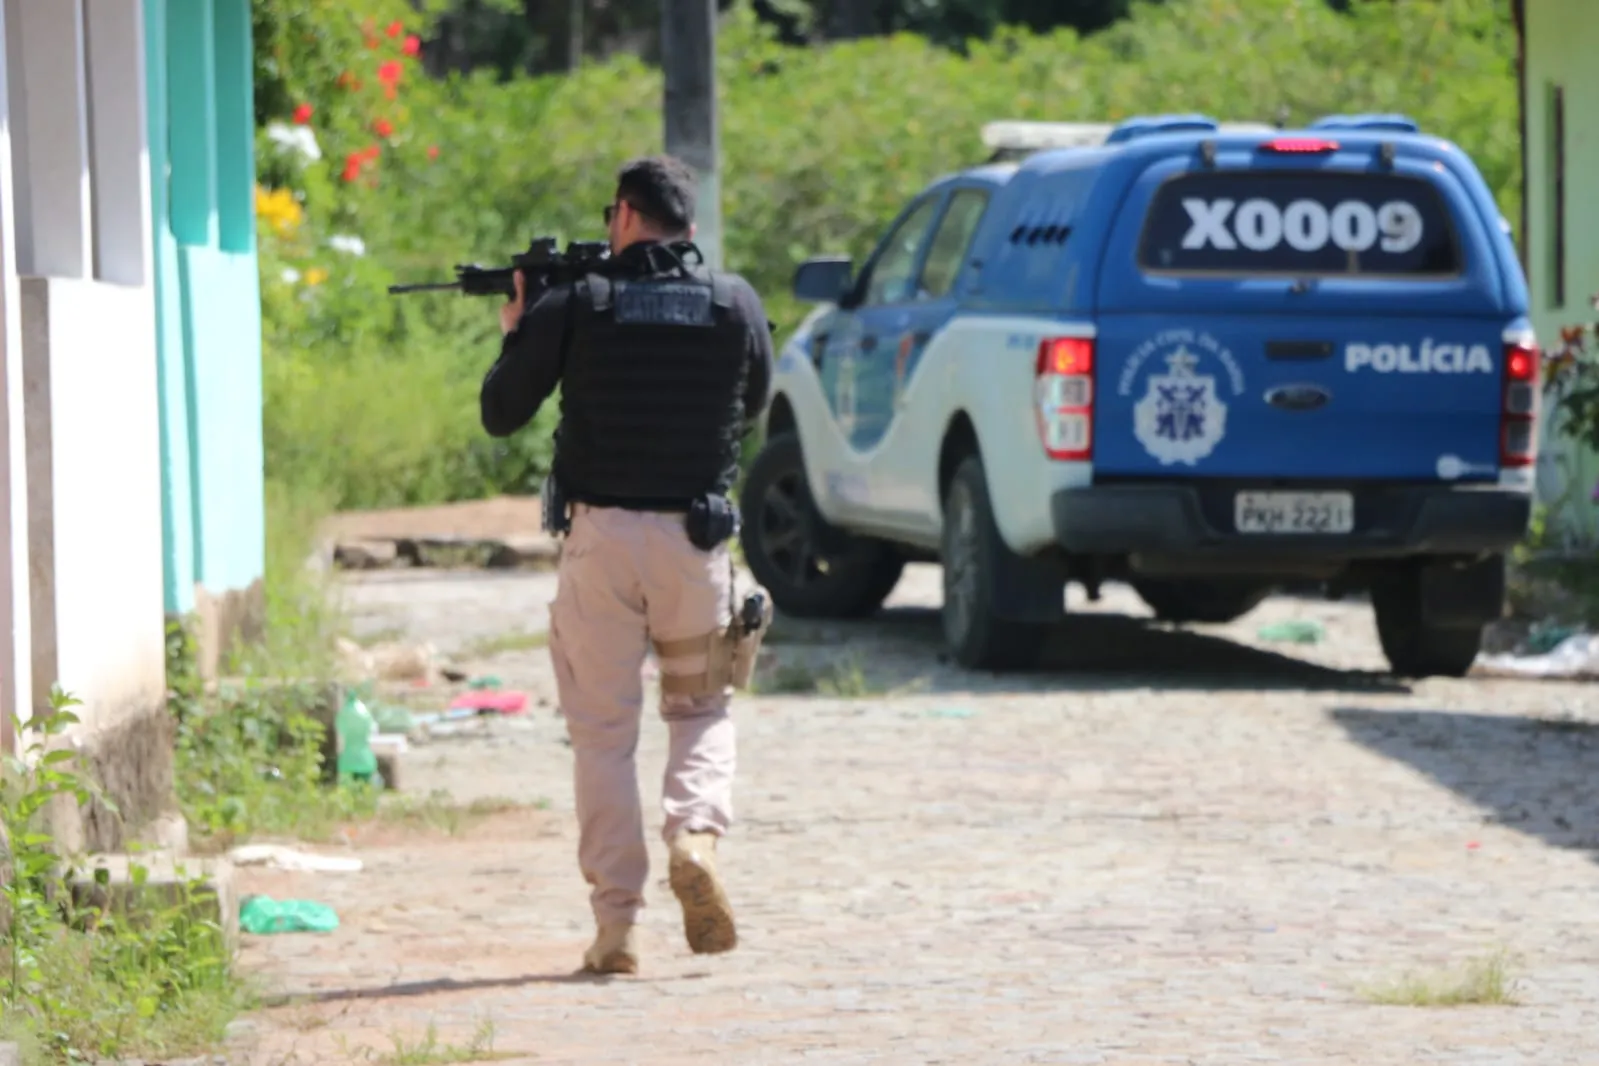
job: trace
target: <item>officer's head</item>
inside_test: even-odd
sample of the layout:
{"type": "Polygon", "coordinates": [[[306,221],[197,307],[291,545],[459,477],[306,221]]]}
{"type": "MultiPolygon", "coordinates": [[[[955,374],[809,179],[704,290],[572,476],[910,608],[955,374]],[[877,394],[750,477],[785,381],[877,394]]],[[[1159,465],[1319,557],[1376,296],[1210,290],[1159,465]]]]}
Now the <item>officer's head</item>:
{"type": "Polygon", "coordinates": [[[639,241],[664,241],[691,240],[695,234],[696,176],[686,164],[670,156],[656,156],[631,161],[620,170],[614,201],[604,210],[613,254],[639,241]]]}

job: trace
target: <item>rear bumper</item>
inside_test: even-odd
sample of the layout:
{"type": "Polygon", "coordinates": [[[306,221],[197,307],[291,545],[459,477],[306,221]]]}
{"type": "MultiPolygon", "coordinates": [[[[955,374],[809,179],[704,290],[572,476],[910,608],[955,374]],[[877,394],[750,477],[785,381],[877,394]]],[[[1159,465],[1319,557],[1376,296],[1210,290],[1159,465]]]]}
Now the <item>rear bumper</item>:
{"type": "Polygon", "coordinates": [[[1226,483],[1115,485],[1060,490],[1052,498],[1052,517],[1058,546],[1073,554],[1127,556],[1256,563],[1275,568],[1297,561],[1320,564],[1424,555],[1471,555],[1508,550],[1525,536],[1531,516],[1531,494],[1495,486],[1348,486],[1355,495],[1355,527],[1352,533],[1336,535],[1260,535],[1235,532],[1232,505],[1237,491],[1268,486],[1226,483]]]}

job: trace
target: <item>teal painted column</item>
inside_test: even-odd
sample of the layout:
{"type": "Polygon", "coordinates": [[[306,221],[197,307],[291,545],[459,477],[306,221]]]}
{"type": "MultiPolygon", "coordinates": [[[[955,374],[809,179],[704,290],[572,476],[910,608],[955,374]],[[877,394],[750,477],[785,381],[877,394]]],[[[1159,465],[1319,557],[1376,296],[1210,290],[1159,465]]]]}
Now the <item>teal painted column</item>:
{"type": "Polygon", "coordinates": [[[182,310],[176,246],[168,208],[171,192],[168,170],[169,160],[168,23],[167,0],[144,0],[147,100],[151,199],[151,232],[156,310],[157,366],[160,412],[165,609],[169,614],[185,614],[194,608],[195,521],[192,492],[188,375],[181,333],[182,310]]]}
{"type": "Polygon", "coordinates": [[[253,54],[249,0],[216,0],[214,31],[214,65],[216,141],[216,179],[220,249],[228,253],[253,253],[255,249],[254,187],[255,183],[254,149],[253,54]]]}
{"type": "Polygon", "coordinates": [[[216,96],[215,27],[213,0],[167,0],[171,187],[172,228],[180,243],[207,246],[216,244],[218,172],[215,149],[217,113],[216,96]]]}

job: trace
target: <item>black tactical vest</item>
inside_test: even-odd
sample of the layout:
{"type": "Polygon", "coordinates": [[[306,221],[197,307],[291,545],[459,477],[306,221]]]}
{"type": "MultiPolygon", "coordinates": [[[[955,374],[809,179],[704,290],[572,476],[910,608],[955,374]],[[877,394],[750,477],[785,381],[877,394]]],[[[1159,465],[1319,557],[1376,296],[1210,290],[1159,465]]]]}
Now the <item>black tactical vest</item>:
{"type": "Polygon", "coordinates": [[[656,272],[644,264],[637,276],[588,276],[575,291],[570,345],[562,376],[561,419],[553,471],[569,498],[577,502],[638,509],[681,510],[702,493],[728,493],[736,479],[745,418],[743,395],[749,371],[747,328],[734,314],[730,279],[714,272],[699,277],[675,266],[656,272]]]}

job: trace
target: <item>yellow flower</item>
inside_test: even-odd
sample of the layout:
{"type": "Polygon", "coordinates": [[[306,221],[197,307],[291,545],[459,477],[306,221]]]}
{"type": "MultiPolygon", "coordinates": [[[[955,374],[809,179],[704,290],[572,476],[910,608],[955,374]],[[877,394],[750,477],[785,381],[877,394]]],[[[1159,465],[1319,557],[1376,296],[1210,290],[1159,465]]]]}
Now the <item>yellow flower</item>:
{"type": "Polygon", "coordinates": [[[281,236],[286,236],[300,225],[304,217],[303,210],[289,189],[266,190],[258,185],[255,191],[255,207],[258,218],[270,225],[281,236]]]}
{"type": "Polygon", "coordinates": [[[316,286],[321,284],[326,281],[329,275],[327,270],[319,267],[314,267],[307,271],[304,278],[305,282],[308,286],[316,286]]]}

